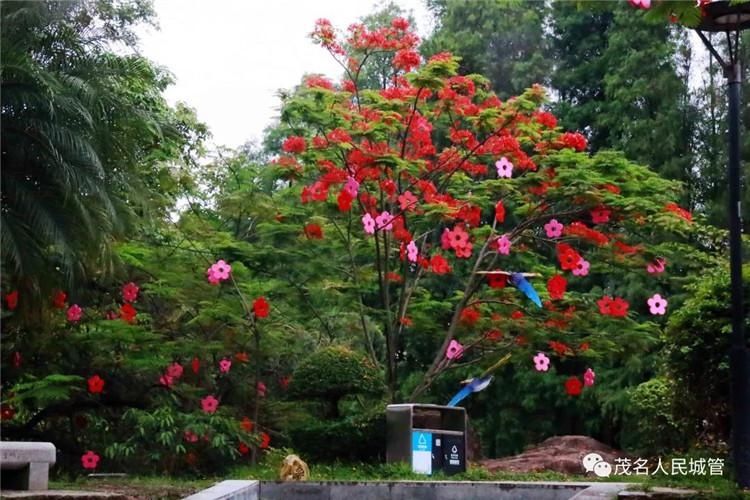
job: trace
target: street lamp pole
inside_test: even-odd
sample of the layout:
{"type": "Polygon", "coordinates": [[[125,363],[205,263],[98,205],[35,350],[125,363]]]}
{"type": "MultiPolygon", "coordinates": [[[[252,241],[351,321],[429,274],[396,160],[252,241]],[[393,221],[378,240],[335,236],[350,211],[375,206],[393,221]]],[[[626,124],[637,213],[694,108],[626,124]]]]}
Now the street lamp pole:
{"type": "Polygon", "coordinates": [[[711,53],[721,65],[727,80],[728,102],[729,154],[727,175],[729,194],[729,235],[731,294],[731,306],[730,373],[732,424],[731,449],[737,483],[741,488],[750,488],[750,354],[744,332],[745,317],[743,307],[741,197],[740,140],[740,109],[742,74],[739,58],[740,44],[740,31],[750,27],[750,4],[732,4],[724,0],[708,3],[701,22],[697,29],[697,33],[711,53]],[[727,35],[728,60],[722,58],[702,31],[723,32],[727,35]]]}

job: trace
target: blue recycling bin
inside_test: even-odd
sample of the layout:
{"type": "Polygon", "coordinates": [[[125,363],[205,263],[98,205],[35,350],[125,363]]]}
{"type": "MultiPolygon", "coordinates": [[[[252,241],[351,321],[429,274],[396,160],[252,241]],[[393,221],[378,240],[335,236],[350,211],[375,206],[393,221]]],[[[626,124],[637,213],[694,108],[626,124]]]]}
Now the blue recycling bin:
{"type": "Polygon", "coordinates": [[[386,409],[387,441],[386,458],[388,463],[401,462],[409,463],[414,472],[429,475],[441,470],[448,475],[466,471],[467,432],[467,416],[464,408],[424,404],[389,404],[386,409]]]}

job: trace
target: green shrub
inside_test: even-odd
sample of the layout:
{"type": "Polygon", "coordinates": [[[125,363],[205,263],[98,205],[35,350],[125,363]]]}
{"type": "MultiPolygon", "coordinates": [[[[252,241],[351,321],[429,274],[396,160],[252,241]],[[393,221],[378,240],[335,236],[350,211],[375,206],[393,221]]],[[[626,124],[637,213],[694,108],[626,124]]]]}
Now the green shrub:
{"type": "MultiPolygon", "coordinates": [[[[676,415],[687,420],[687,437],[698,444],[721,448],[728,441],[730,428],[729,421],[729,339],[731,330],[730,291],[730,279],[726,269],[722,269],[706,276],[692,287],[693,296],[671,316],[666,333],[667,341],[668,376],[675,381],[674,394],[676,415]]],[[[743,270],[745,306],[750,302],[750,265],[745,265],[743,270]]],[[[750,314],[744,327],[750,330],[750,314]]]]}
{"type": "Polygon", "coordinates": [[[383,461],[385,454],[385,440],[386,436],[384,407],[367,412],[334,421],[328,420],[312,419],[296,425],[288,431],[293,447],[307,460],[315,460],[327,462],[352,460],[363,461],[383,461]]]}
{"type": "Polygon", "coordinates": [[[659,455],[671,450],[685,447],[684,421],[677,419],[674,415],[674,383],[665,377],[658,377],[640,384],[634,389],[629,392],[629,405],[621,440],[623,446],[630,451],[645,455],[659,455]]]}
{"type": "Polygon", "coordinates": [[[345,396],[361,394],[374,395],[382,394],[384,388],[382,371],[366,357],[343,346],[330,346],[317,351],[301,362],[293,374],[289,389],[291,396],[300,399],[323,399],[329,403],[328,416],[336,419],[339,415],[338,403],[345,396]]]}

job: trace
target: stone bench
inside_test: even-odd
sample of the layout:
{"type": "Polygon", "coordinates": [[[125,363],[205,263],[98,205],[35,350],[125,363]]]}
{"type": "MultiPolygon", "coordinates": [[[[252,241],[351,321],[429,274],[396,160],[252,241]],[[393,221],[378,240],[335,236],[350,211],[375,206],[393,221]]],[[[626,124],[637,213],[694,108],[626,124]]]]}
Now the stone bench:
{"type": "Polygon", "coordinates": [[[26,442],[0,441],[0,467],[2,475],[2,489],[15,490],[47,490],[49,467],[56,462],[56,447],[50,442],[26,442]]]}

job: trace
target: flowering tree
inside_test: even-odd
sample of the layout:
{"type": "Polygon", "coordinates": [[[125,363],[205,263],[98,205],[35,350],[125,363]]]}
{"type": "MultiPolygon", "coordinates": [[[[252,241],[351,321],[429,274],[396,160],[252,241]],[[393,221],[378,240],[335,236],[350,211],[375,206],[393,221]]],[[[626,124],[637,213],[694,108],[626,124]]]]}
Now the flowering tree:
{"type": "MultiPolygon", "coordinates": [[[[316,218],[303,229],[308,239],[338,239],[337,247],[348,255],[346,278],[354,284],[364,339],[372,356],[378,356],[364,314],[372,312],[382,326],[387,383],[393,400],[399,387],[399,366],[413,364],[428,345],[434,354],[423,366],[421,379],[412,382],[410,400],[419,397],[443,371],[460,362],[480,362],[486,356],[515,350],[528,353],[527,366],[543,370],[548,351],[559,358],[622,351],[622,345],[636,345],[656,329],[653,322],[637,323],[637,312],[661,316],[669,307],[654,279],[650,295],[631,298],[618,270],[637,269],[643,277],[658,276],[668,263],[662,248],[639,243],[644,237],[654,242],[665,232],[686,231],[692,216],[672,202],[680,187],[610,151],[588,156],[585,135],[559,130],[554,116],[543,110],[545,93],[538,85],[503,103],[489,89],[488,81],[479,75],[457,76],[458,59],[444,52],[422,62],[417,49],[418,39],[404,19],[395,18],[390,25],[372,30],[353,24],[344,38],[325,20],[319,20],[311,36],[340,63],[346,75],[338,85],[321,76],[307,76],[303,88],[284,102],[281,119],[288,132],[276,164],[278,175],[299,190],[301,204],[311,206],[316,218]],[[379,90],[361,87],[360,77],[372,56],[391,55],[391,74],[379,90]],[[423,331],[430,333],[427,342],[418,346],[413,342],[423,331]],[[536,299],[527,282],[543,297],[536,299]],[[367,284],[374,283],[374,296],[367,284]]],[[[566,392],[574,396],[594,381],[594,371],[586,367],[565,381],[566,392]]]]}

